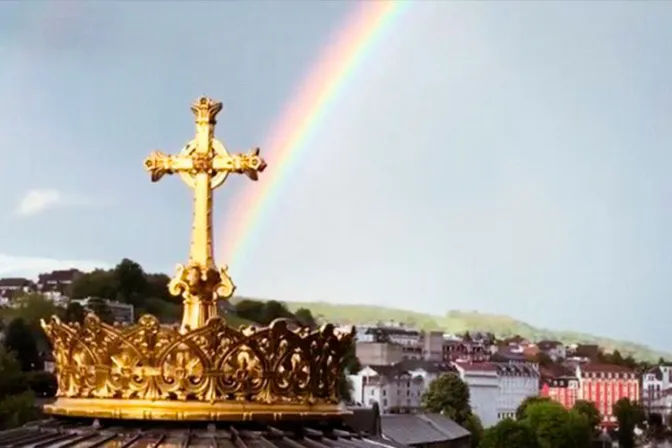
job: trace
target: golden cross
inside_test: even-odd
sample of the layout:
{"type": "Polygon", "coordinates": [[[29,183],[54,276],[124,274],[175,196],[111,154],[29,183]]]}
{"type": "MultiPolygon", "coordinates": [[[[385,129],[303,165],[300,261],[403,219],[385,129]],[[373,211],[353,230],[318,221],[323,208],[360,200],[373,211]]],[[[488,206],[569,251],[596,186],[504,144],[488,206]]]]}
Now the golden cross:
{"type": "Polygon", "coordinates": [[[217,315],[216,298],[228,299],[232,294],[235,288],[227,273],[227,267],[217,270],[214,260],[212,226],[213,190],[222,185],[230,173],[244,174],[256,181],[259,173],[266,167],[265,161],[259,156],[259,148],[254,149],[245,154],[229,154],[223,144],[214,138],[217,114],[222,110],[222,103],[202,96],[190,107],[195,116],[196,136],[176,155],[167,155],[158,151],[152,152],[144,164],[154,183],[167,174],[179,174],[184,182],[194,190],[194,209],[189,262],[186,266],[178,265],[177,276],[170,282],[169,289],[175,295],[182,295],[184,299],[183,329],[187,326],[193,329],[204,325],[209,318],[217,315]]]}

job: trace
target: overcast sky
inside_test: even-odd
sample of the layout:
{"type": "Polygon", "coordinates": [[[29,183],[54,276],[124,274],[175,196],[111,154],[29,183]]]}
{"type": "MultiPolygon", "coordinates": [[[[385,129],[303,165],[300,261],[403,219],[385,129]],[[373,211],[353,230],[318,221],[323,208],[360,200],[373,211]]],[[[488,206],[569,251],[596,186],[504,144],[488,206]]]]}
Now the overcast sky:
{"type": "MultiPolygon", "coordinates": [[[[226,259],[226,236],[218,231],[220,263],[228,262],[240,294],[270,298],[378,304],[441,314],[451,309],[504,313],[543,327],[585,331],[641,341],[668,350],[672,259],[672,87],[672,2],[435,2],[425,1],[410,6],[361,65],[332,107],[236,260],[226,259]]],[[[203,93],[225,102],[217,133],[232,151],[263,144],[312,64],[327,50],[328,37],[354,13],[355,2],[58,2],[0,3],[0,208],[0,275],[33,275],[51,268],[112,266],[124,256],[138,261],[149,270],[171,272],[175,263],[186,261],[191,213],[190,190],[175,177],[152,185],[141,163],[152,149],[176,153],[194,134],[189,104],[203,93]]],[[[234,179],[216,194],[219,230],[232,199],[244,189],[264,188],[245,179],[234,179]]],[[[261,147],[267,155],[278,148],[261,147]]]]}

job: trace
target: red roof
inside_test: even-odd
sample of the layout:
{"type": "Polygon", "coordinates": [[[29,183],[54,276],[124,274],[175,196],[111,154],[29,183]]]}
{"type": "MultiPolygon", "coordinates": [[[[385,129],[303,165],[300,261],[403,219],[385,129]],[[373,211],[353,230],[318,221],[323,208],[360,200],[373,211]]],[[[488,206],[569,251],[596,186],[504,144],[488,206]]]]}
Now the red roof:
{"type": "Polygon", "coordinates": [[[609,364],[591,363],[583,365],[579,368],[584,372],[594,372],[599,373],[603,372],[608,373],[635,373],[634,370],[624,366],[609,364]]]}

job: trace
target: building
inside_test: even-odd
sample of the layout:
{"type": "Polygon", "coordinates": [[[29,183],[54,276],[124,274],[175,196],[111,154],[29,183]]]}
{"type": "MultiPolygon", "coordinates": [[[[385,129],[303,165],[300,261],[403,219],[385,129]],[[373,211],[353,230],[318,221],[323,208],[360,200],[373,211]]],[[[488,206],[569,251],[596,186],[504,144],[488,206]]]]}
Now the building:
{"type": "Polygon", "coordinates": [[[670,401],[669,396],[672,389],[672,365],[662,364],[661,365],[653,367],[645,372],[642,376],[642,386],[641,393],[643,406],[649,412],[656,412],[665,415],[672,413],[672,408],[668,407],[666,403],[670,401]]]}
{"type": "Polygon", "coordinates": [[[436,414],[399,414],[395,415],[381,415],[381,430],[383,439],[402,445],[420,448],[469,448],[471,444],[471,434],[452,420],[442,415],[436,414]]]}
{"type": "Polygon", "coordinates": [[[35,284],[31,280],[24,278],[17,277],[13,278],[4,278],[0,279],[0,296],[11,299],[13,297],[17,294],[30,293],[35,291],[35,284]]]}
{"type": "Polygon", "coordinates": [[[349,376],[353,389],[353,401],[363,406],[371,406],[377,402],[383,414],[415,411],[421,408],[421,398],[429,384],[444,373],[452,371],[450,367],[424,360],[406,360],[392,365],[366,365],[358,372],[349,376]]]}
{"type": "Polygon", "coordinates": [[[456,369],[461,378],[469,388],[470,402],[473,411],[480,419],[484,428],[494,426],[499,421],[498,414],[499,378],[496,366],[488,362],[474,363],[453,363],[456,369]]]}
{"type": "Polygon", "coordinates": [[[584,400],[591,401],[595,404],[603,419],[603,426],[615,425],[616,419],[613,414],[613,405],[620,399],[625,397],[633,401],[640,401],[640,386],[638,377],[633,370],[623,366],[605,364],[590,363],[576,366],[576,376],[579,381],[580,392],[579,398],[584,400]]]}
{"type": "Polygon", "coordinates": [[[406,352],[403,349],[401,345],[390,342],[371,342],[358,340],[356,343],[356,355],[362,365],[391,365],[401,362],[404,358],[406,352]]]}
{"type": "Polygon", "coordinates": [[[76,278],[83,274],[80,270],[74,269],[60,270],[56,270],[49,273],[43,273],[38,276],[37,287],[40,292],[46,292],[57,291],[61,293],[64,293],[68,286],[72,284],[76,278]]]}
{"type": "Polygon", "coordinates": [[[509,418],[515,418],[515,414],[518,407],[527,397],[539,395],[539,371],[527,363],[519,362],[500,362],[495,364],[497,369],[499,392],[497,402],[497,414],[498,420],[509,418]]]}
{"type": "Polygon", "coordinates": [[[443,360],[446,362],[478,362],[485,361],[491,356],[485,343],[480,340],[468,340],[450,339],[443,341],[442,351],[443,360]]]}
{"type": "Polygon", "coordinates": [[[549,398],[560,403],[567,409],[571,409],[574,405],[579,395],[579,381],[574,372],[568,369],[563,368],[559,368],[552,370],[545,368],[540,368],[540,396],[549,398]]]}
{"type": "Polygon", "coordinates": [[[89,309],[89,303],[93,300],[102,300],[107,306],[114,317],[115,322],[118,322],[124,324],[132,324],[134,321],[134,309],[133,305],[105,299],[100,299],[89,297],[84,299],[74,300],[72,301],[79,303],[83,307],[89,309]]]}
{"type": "Polygon", "coordinates": [[[365,367],[356,374],[349,376],[353,387],[353,401],[364,406],[371,406],[375,403],[378,403],[383,414],[395,412],[409,412],[421,408],[421,396],[425,388],[425,384],[422,376],[416,376],[396,365],[373,365],[365,367]]]}
{"type": "Polygon", "coordinates": [[[565,359],[567,355],[565,346],[562,342],[553,340],[542,340],[536,344],[540,352],[544,353],[550,357],[554,362],[558,361],[560,359],[565,359]]]}

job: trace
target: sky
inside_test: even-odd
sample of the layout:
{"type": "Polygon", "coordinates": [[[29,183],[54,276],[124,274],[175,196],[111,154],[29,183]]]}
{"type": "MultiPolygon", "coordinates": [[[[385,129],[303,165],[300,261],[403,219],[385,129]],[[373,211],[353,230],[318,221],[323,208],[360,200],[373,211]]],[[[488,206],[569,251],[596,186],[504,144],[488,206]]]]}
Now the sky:
{"type": "MultiPolygon", "coordinates": [[[[228,263],[240,295],[289,300],[365,303],[440,314],[452,309],[506,314],[538,326],[624,338],[672,351],[668,329],[672,306],[672,175],[672,61],[672,2],[429,2],[411,4],[360,64],[264,212],[232,260],[227,259],[226,208],[249,189],[264,187],[238,175],[216,192],[217,253],[221,264],[228,263]]],[[[174,154],[194,136],[190,103],[203,93],[225,103],[216,133],[233,153],[261,145],[263,155],[279,149],[263,146],[315,62],[329,49],[331,35],[352,16],[356,2],[58,2],[0,2],[0,208],[0,276],[33,276],[50,269],[110,267],[126,256],[151,271],[173,273],[174,265],[187,259],[191,213],[190,190],[174,176],[153,185],[141,164],[152,149],[174,154]]]]}

